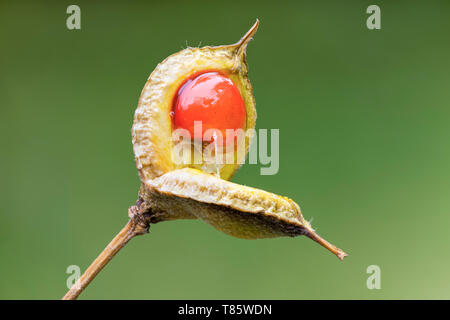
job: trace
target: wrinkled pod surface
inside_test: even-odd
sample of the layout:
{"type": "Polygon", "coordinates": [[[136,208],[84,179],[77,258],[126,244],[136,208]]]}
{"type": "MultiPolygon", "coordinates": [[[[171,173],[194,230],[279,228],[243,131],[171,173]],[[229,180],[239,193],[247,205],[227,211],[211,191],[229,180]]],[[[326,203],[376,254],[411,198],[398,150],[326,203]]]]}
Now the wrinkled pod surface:
{"type": "MultiPolygon", "coordinates": [[[[246,47],[258,28],[258,20],[237,44],[212,47],[188,48],[170,56],[158,65],[152,73],[143,88],[135,114],[132,130],[132,138],[137,168],[142,184],[139,194],[138,206],[150,215],[152,223],[180,219],[199,219],[218,230],[235,237],[246,239],[251,239],[306,235],[331,251],[342,260],[346,255],[342,250],[329,243],[315,233],[311,226],[303,217],[298,205],[291,199],[261,190],[233,183],[228,181],[240,166],[247,153],[252,137],[256,119],[255,101],[249,79],[246,58],[246,47]],[[180,91],[203,75],[213,73],[229,80],[231,86],[237,88],[245,109],[242,127],[246,132],[234,150],[234,162],[219,165],[204,155],[205,144],[193,142],[184,147],[190,156],[188,161],[176,161],[179,143],[172,134],[177,125],[174,116],[177,100],[180,96],[180,91]],[[198,152],[200,161],[192,162],[198,152]],[[245,150],[241,154],[236,150],[245,150]]],[[[206,91],[196,90],[200,94],[206,91]]],[[[195,96],[196,101],[202,97],[195,96]]],[[[225,108],[219,112],[227,112],[225,108]]]]}

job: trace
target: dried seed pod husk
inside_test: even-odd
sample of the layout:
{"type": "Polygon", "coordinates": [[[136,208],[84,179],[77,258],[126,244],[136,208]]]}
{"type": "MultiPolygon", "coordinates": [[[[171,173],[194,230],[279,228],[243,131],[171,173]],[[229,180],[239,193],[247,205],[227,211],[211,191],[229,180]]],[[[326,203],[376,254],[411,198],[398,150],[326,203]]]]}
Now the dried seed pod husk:
{"type": "Polygon", "coordinates": [[[173,100],[181,85],[192,76],[204,72],[217,71],[228,76],[239,89],[246,108],[246,120],[244,130],[248,131],[243,142],[245,154],[239,155],[240,159],[235,159],[234,163],[229,163],[216,168],[222,179],[229,180],[242,163],[248,150],[252,135],[252,130],[255,126],[256,116],[255,102],[252,92],[252,87],[248,77],[248,69],[246,61],[246,48],[248,43],[257,30],[259,22],[255,24],[241,40],[235,44],[212,47],[208,46],[200,48],[188,48],[172,55],[159,64],[151,74],[143,88],[135,114],[132,130],[132,139],[136,162],[141,181],[155,178],[167,172],[185,167],[194,167],[204,171],[211,171],[206,161],[199,164],[190,163],[186,164],[180,164],[174,160],[174,142],[172,138],[173,127],[170,115],[173,104],[173,100]]]}
{"type": "Polygon", "coordinates": [[[215,167],[212,171],[208,159],[199,164],[188,163],[180,164],[173,159],[176,142],[172,138],[173,126],[170,114],[172,110],[174,98],[185,81],[195,75],[212,71],[217,71],[228,76],[239,89],[246,108],[246,118],[245,129],[248,133],[243,140],[245,159],[251,140],[256,120],[255,103],[252,92],[252,87],[248,78],[248,69],[246,61],[246,46],[258,28],[258,21],[237,44],[216,47],[188,48],[170,56],[157,66],[150,76],[143,89],[135,115],[132,131],[133,145],[137,167],[141,181],[140,198],[151,213],[151,223],[180,219],[200,219],[218,230],[235,237],[247,239],[253,239],[305,235],[316,241],[334,253],[341,259],[346,255],[343,251],[329,243],[316,234],[308,222],[303,218],[299,206],[290,199],[261,190],[232,183],[228,181],[242,164],[242,154],[235,153],[235,162],[215,167]]]}
{"type": "Polygon", "coordinates": [[[245,239],[252,239],[269,238],[286,236],[293,237],[301,235],[305,235],[316,241],[334,253],[341,259],[346,255],[343,251],[327,242],[316,234],[309,223],[304,219],[298,205],[293,200],[266,191],[233,183],[191,168],[185,168],[169,172],[157,178],[145,181],[145,190],[144,200],[149,203],[155,212],[153,222],[164,221],[182,218],[196,217],[209,224],[218,230],[232,236],[245,239]]]}

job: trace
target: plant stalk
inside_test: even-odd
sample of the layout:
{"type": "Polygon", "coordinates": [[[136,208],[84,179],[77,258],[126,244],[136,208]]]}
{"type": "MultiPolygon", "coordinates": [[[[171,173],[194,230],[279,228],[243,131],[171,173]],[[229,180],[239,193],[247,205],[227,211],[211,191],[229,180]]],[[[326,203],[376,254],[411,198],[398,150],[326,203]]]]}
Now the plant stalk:
{"type": "Polygon", "coordinates": [[[84,290],[97,275],[111,260],[131,239],[138,235],[148,233],[150,221],[149,216],[145,215],[138,211],[137,207],[134,206],[129,209],[130,220],[123,228],[113,239],[93,262],[84,273],[70,289],[62,299],[63,300],[75,300],[84,290]]]}

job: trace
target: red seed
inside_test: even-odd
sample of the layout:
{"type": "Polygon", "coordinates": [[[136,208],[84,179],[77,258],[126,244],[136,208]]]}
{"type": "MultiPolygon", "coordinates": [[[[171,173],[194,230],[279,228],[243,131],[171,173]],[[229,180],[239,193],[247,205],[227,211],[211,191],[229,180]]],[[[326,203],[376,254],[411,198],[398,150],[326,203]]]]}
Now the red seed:
{"type": "Polygon", "coordinates": [[[225,141],[229,141],[226,136],[226,130],[231,129],[236,130],[245,128],[246,114],[245,105],[239,90],[232,80],[224,75],[217,72],[207,72],[193,77],[185,82],[178,91],[171,114],[175,128],[182,128],[188,130],[195,140],[202,140],[210,143],[214,138],[208,139],[204,139],[204,133],[209,129],[213,129],[209,133],[213,132],[217,135],[221,134],[222,139],[217,139],[218,145],[223,145],[225,141]],[[201,134],[194,132],[194,121],[202,121],[202,129],[201,134]]]}

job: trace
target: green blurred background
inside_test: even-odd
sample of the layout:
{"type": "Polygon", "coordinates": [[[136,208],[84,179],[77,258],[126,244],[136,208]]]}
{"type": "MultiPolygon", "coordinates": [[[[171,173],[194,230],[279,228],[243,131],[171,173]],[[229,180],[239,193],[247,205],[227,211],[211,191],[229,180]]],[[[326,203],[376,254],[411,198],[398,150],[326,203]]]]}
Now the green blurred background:
{"type": "Polygon", "coordinates": [[[276,176],[260,176],[258,165],[244,165],[233,181],[291,197],[301,205],[304,215],[323,236],[351,254],[344,262],[305,237],[250,241],[232,238],[199,221],[175,221],[152,226],[150,235],[133,240],[106,268],[80,297],[87,299],[335,299],[450,298],[450,87],[450,2],[444,1],[306,1],[291,2],[261,1],[182,2],[158,3],[147,2],[33,1],[0,2],[0,180],[0,299],[58,299],[66,292],[67,266],[79,265],[83,271],[127,221],[127,209],[136,199],[139,183],[132,150],[130,129],[137,101],[147,77],[161,60],[187,46],[230,44],[238,40],[259,17],[261,26],[248,48],[249,74],[257,104],[259,128],[280,128],[280,170],[276,176]],[[366,9],[371,3],[381,6],[382,29],[371,31],[366,28],[366,9]],[[72,3],[81,6],[81,30],[70,31],[66,27],[66,7],[72,3]],[[381,269],[381,290],[367,290],[367,266],[378,265],[381,269]]]}

